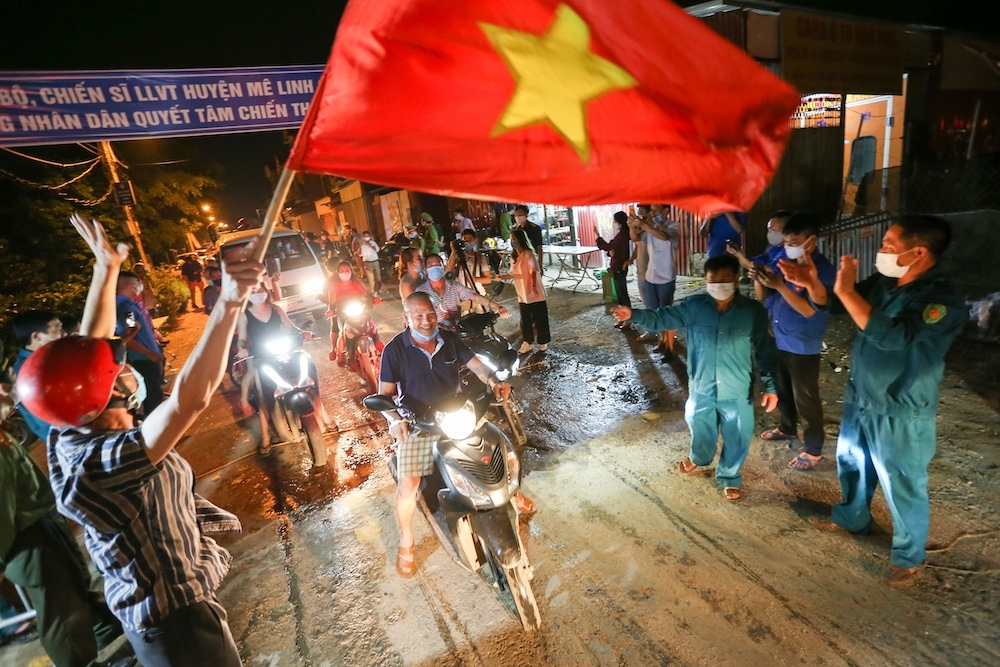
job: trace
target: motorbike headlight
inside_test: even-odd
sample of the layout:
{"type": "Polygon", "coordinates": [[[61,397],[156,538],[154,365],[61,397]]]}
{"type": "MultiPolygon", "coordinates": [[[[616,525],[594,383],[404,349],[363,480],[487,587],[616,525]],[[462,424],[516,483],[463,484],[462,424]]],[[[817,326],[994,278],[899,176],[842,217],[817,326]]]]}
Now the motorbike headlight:
{"type": "Polygon", "coordinates": [[[324,279],[315,279],[303,283],[302,289],[302,293],[322,292],[324,285],[324,279]]]}
{"type": "Polygon", "coordinates": [[[365,309],[364,304],[358,301],[350,301],[343,306],[342,311],[345,316],[349,318],[353,318],[362,314],[365,309]]]}
{"type": "Polygon", "coordinates": [[[476,356],[480,361],[492,371],[496,372],[497,368],[495,364],[490,360],[490,358],[483,354],[477,353],[476,356]]]}
{"type": "Polygon", "coordinates": [[[434,417],[438,425],[447,438],[454,440],[462,440],[469,437],[475,430],[477,422],[474,407],[468,402],[461,408],[451,412],[438,411],[434,417]]]}
{"type": "Polygon", "coordinates": [[[493,502],[485,492],[458,466],[450,463],[446,463],[445,468],[452,483],[458,493],[470,499],[477,508],[483,507],[487,508],[493,506],[493,502]]]}
{"type": "Polygon", "coordinates": [[[495,371],[495,375],[497,379],[501,382],[505,382],[509,378],[511,374],[509,370],[505,369],[500,369],[495,371]]]}
{"type": "Polygon", "coordinates": [[[265,347],[267,351],[275,355],[286,353],[292,348],[292,340],[288,337],[278,337],[270,340],[266,342],[265,347]]]}
{"type": "Polygon", "coordinates": [[[508,448],[504,450],[509,478],[509,486],[515,488],[519,485],[520,469],[520,463],[516,454],[512,449],[508,448]]]}

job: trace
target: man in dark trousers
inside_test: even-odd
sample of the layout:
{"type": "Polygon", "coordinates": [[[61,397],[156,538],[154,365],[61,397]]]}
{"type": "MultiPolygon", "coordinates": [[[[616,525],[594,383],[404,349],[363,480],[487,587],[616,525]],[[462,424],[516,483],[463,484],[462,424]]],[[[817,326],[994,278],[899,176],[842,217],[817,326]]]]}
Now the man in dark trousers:
{"type": "MultiPolygon", "coordinates": [[[[45,475],[29,457],[15,437],[2,423],[13,409],[13,402],[8,392],[9,387],[0,386],[0,565],[6,578],[23,588],[36,612],[41,644],[56,667],[89,667],[96,664],[99,649],[108,645],[122,634],[122,628],[98,595],[90,592],[90,573],[77,544],[63,518],[58,515],[52,490],[45,475]]],[[[134,658],[123,663],[134,664],[134,658]]]]}
{"type": "MultiPolygon", "coordinates": [[[[904,215],[895,220],[884,236],[875,264],[878,273],[856,284],[858,260],[848,254],[842,257],[834,288],[838,309],[845,310],[857,327],[837,449],[838,474],[843,500],[833,507],[831,520],[810,517],[812,526],[830,532],[867,533],[872,521],[870,506],[876,486],[880,484],[893,521],[893,543],[886,583],[896,587],[910,586],[924,570],[930,517],[927,469],[936,449],[936,414],[945,354],[967,319],[966,305],[938,265],[951,240],[951,231],[946,221],[932,216],[904,215]]],[[[804,266],[785,259],[778,263],[788,281],[808,289],[818,307],[826,307],[821,280],[808,254],[804,266]]]]}

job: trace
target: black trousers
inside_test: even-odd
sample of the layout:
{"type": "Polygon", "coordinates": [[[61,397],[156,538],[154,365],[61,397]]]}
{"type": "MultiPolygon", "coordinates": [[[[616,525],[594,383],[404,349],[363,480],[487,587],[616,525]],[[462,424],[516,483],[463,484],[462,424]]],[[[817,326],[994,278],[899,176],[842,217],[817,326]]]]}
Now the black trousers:
{"type": "Polygon", "coordinates": [[[146,398],[143,402],[143,412],[147,417],[163,400],[163,368],[161,362],[154,362],[148,359],[129,361],[128,363],[136,369],[142,376],[144,380],[147,394],[146,398]]]}
{"type": "Polygon", "coordinates": [[[803,439],[807,453],[814,456],[821,455],[825,436],[823,426],[823,413],[818,384],[820,363],[820,355],[801,355],[785,351],[778,350],[779,363],[775,379],[776,390],[779,400],[778,407],[781,418],[780,430],[785,433],[796,434],[799,420],[803,422],[803,439]]]}
{"type": "Polygon", "coordinates": [[[198,665],[209,667],[240,667],[242,662],[228,623],[226,612],[215,598],[175,610],[157,624],[138,632],[125,628],[125,634],[143,667],[192,667],[198,665]]]}
{"type": "Polygon", "coordinates": [[[18,532],[6,558],[5,577],[23,588],[36,611],[40,642],[55,667],[89,667],[97,657],[99,644],[106,644],[122,633],[121,626],[108,609],[100,595],[89,590],[90,574],[77,544],[62,518],[53,514],[18,532]]]}
{"type": "Polygon", "coordinates": [[[622,270],[612,272],[612,278],[615,288],[618,305],[626,306],[631,308],[631,303],[627,289],[627,270],[622,270]]]}
{"type": "Polygon", "coordinates": [[[529,304],[519,303],[522,336],[524,341],[528,343],[548,344],[551,340],[547,305],[545,300],[529,304]]]}

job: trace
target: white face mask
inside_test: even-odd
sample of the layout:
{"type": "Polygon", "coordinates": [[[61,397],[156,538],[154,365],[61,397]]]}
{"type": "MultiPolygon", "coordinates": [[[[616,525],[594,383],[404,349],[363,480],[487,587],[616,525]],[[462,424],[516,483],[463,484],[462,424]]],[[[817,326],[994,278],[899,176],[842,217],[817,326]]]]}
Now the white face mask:
{"type": "Polygon", "coordinates": [[[778,246],[782,244],[783,240],[783,236],[782,232],[770,231],[767,234],[767,240],[770,246],[778,246]]]}
{"type": "Polygon", "coordinates": [[[787,258],[791,260],[797,260],[805,255],[805,246],[785,246],[784,251],[787,258]]]}
{"type": "Polygon", "coordinates": [[[898,263],[898,258],[916,249],[915,248],[899,254],[878,252],[875,261],[875,267],[878,272],[886,277],[898,279],[904,276],[910,267],[909,265],[901,266],[898,263]]]}
{"type": "Polygon", "coordinates": [[[733,283],[707,283],[706,286],[707,293],[714,299],[718,301],[725,301],[734,295],[737,286],[733,283]]]}
{"type": "Polygon", "coordinates": [[[249,299],[250,302],[255,305],[259,305],[265,302],[268,296],[264,293],[256,292],[250,294],[249,299]]]}

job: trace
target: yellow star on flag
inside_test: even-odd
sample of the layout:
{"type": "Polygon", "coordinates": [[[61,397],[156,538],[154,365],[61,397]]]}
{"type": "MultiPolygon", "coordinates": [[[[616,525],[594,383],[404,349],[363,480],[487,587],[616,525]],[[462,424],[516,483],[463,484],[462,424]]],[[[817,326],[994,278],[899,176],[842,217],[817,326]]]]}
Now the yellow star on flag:
{"type": "Polygon", "coordinates": [[[571,144],[584,164],[589,161],[590,141],[586,126],[586,105],[595,98],[612,91],[636,86],[638,82],[625,70],[590,51],[590,28],[580,16],[564,3],[556,9],[555,19],[546,33],[540,36],[485,23],[479,25],[514,77],[516,88],[491,135],[495,136],[516,129],[545,122],[571,144]]]}

